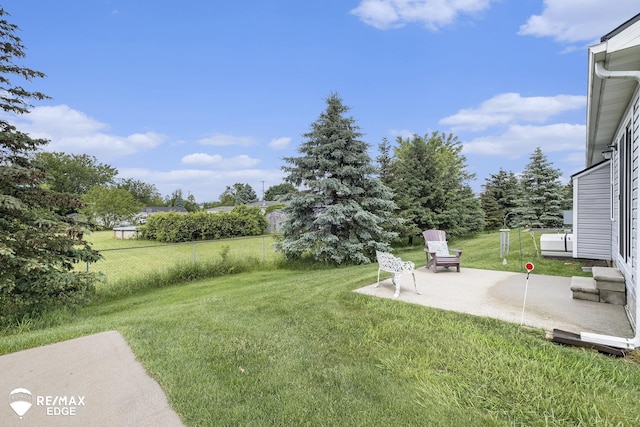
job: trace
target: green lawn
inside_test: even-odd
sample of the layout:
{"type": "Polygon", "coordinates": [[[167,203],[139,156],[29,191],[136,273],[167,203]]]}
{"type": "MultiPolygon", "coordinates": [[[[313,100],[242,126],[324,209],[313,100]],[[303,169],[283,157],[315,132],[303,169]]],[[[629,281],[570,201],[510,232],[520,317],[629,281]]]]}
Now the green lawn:
{"type": "MultiPolygon", "coordinates": [[[[518,325],[357,294],[351,291],[375,281],[377,265],[336,268],[277,268],[267,262],[252,271],[168,287],[127,296],[100,300],[74,313],[62,312],[50,314],[43,324],[26,323],[0,337],[0,354],[112,329],[121,331],[148,372],[158,381],[186,425],[328,425],[351,426],[421,425],[446,426],[548,426],[631,426],[640,424],[640,393],[639,368],[632,358],[616,359],[582,349],[559,346],[545,340],[542,331],[522,329],[518,325]]],[[[463,268],[495,263],[498,268],[519,268],[519,253],[509,255],[506,267],[499,256],[497,239],[495,255],[489,249],[498,235],[489,233],[472,240],[460,240],[451,245],[465,250],[463,268]]],[[[544,275],[553,270],[568,276],[581,269],[573,261],[536,259],[534,249],[525,255],[536,263],[536,271],[544,275]]],[[[396,251],[404,258],[423,263],[424,256],[421,246],[396,251]]]]}
{"type": "MultiPolygon", "coordinates": [[[[152,241],[131,239],[127,240],[114,239],[112,231],[92,232],[87,238],[93,244],[93,248],[99,251],[104,258],[94,264],[89,265],[89,270],[103,273],[107,280],[107,286],[121,280],[144,276],[150,273],[165,271],[178,263],[197,261],[205,262],[212,261],[219,261],[223,255],[232,258],[244,258],[251,257],[264,262],[274,262],[282,258],[272,250],[273,239],[270,235],[263,236],[220,240],[200,241],[194,243],[172,244],[162,244],[152,241]]],[[[80,270],[86,270],[87,266],[78,264],[76,268],[80,270]]]]}

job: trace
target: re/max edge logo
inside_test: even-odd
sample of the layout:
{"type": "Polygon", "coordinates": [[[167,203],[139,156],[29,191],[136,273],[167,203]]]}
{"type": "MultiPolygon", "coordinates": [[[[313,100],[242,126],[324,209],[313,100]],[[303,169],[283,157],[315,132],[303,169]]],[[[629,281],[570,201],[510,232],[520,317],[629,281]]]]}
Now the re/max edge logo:
{"type": "MultiPolygon", "coordinates": [[[[47,416],[76,416],[78,407],[85,406],[85,396],[81,395],[37,395],[35,398],[35,405],[38,407],[43,407],[47,416]]],[[[13,411],[22,419],[25,414],[30,410],[34,402],[34,396],[28,389],[22,388],[16,388],[9,393],[9,404],[13,411]]]]}

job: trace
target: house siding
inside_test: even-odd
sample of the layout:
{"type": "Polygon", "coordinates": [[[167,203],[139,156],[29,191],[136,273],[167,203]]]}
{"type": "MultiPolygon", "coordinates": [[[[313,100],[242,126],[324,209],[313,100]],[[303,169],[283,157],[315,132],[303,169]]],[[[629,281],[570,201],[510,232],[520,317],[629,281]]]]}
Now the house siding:
{"type": "Polygon", "coordinates": [[[632,98],[627,112],[620,123],[613,143],[620,143],[621,138],[628,124],[631,123],[631,143],[632,162],[631,189],[632,193],[631,204],[631,255],[627,261],[620,256],[619,245],[620,238],[619,231],[621,188],[619,171],[621,166],[619,156],[614,156],[612,164],[613,170],[613,208],[612,219],[613,219],[611,252],[614,256],[615,263],[625,278],[627,294],[627,313],[632,325],[635,324],[635,318],[638,290],[637,280],[638,256],[638,205],[639,167],[640,161],[639,157],[640,147],[640,101],[637,89],[632,98]]]}
{"type": "Polygon", "coordinates": [[[575,246],[573,257],[578,258],[602,260],[611,260],[611,209],[610,202],[611,198],[610,169],[610,162],[604,162],[573,177],[574,191],[574,198],[576,205],[573,231],[575,246]]]}
{"type": "Polygon", "coordinates": [[[637,90],[633,97],[632,120],[633,161],[633,212],[632,216],[633,220],[632,233],[632,260],[631,279],[627,286],[627,310],[632,320],[631,325],[635,324],[635,318],[638,290],[638,278],[637,274],[638,266],[638,234],[639,230],[638,225],[639,184],[640,144],[640,133],[639,129],[640,123],[640,96],[637,90]]]}

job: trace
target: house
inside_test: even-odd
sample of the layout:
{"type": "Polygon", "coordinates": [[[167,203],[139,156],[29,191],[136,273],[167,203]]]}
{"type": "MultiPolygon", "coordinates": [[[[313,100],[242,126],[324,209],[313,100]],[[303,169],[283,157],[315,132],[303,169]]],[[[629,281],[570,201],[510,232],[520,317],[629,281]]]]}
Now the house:
{"type": "Polygon", "coordinates": [[[636,335],[632,338],[614,337],[585,333],[581,334],[582,339],[597,343],[630,349],[640,347],[640,316],[638,310],[640,263],[640,226],[638,217],[640,201],[639,175],[640,161],[640,13],[601,38],[600,42],[588,48],[588,80],[586,158],[586,169],[574,176],[574,226],[576,245],[574,256],[589,254],[599,259],[608,259],[623,285],[622,292],[625,298],[625,310],[636,335]]]}

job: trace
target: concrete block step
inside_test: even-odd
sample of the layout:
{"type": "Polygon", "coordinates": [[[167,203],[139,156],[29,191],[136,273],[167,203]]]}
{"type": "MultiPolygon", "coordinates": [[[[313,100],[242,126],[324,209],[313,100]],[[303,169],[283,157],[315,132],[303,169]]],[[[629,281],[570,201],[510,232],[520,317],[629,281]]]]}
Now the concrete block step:
{"type": "Polygon", "coordinates": [[[593,266],[592,269],[592,274],[593,278],[597,281],[599,280],[615,282],[620,282],[624,283],[624,277],[618,268],[608,267],[593,266]]]}
{"type": "Polygon", "coordinates": [[[625,292],[625,280],[623,275],[617,268],[601,267],[593,267],[592,272],[593,277],[596,282],[597,289],[618,292],[625,292]]]}
{"type": "Polygon", "coordinates": [[[573,291],[575,290],[583,292],[590,293],[598,294],[599,291],[596,286],[596,282],[593,278],[589,277],[577,276],[573,276],[571,279],[571,290],[573,291]]]}
{"type": "Polygon", "coordinates": [[[574,299],[591,301],[598,302],[600,301],[600,291],[596,286],[596,282],[593,278],[587,277],[577,276],[573,276],[571,280],[571,284],[570,288],[574,299]]]}

